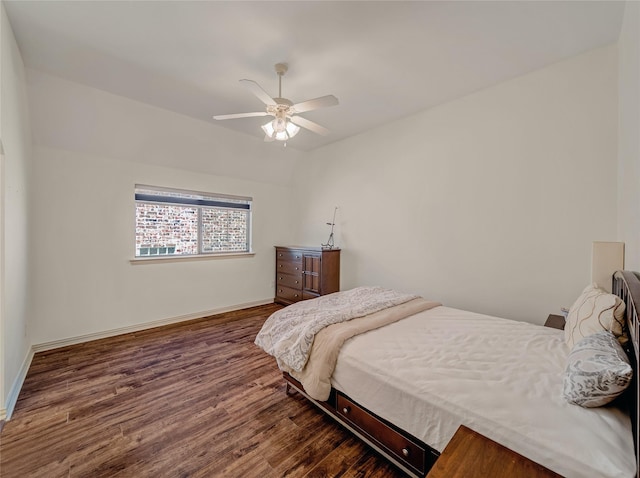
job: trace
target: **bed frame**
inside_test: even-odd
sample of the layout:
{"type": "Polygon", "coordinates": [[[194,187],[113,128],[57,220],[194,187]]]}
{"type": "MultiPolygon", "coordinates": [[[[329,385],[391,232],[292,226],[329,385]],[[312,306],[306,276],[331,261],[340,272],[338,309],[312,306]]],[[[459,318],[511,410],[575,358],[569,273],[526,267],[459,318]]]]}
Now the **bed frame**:
{"type": "MultiPolygon", "coordinates": [[[[287,393],[294,389],[401,469],[411,476],[418,478],[424,478],[439,456],[439,452],[410,434],[361,406],[342,393],[333,389],[328,400],[324,402],[313,399],[305,393],[302,385],[288,374],[283,372],[287,393]]],[[[640,310],[640,279],[637,273],[626,271],[617,271],[613,277],[613,293],[619,296],[626,303],[626,321],[630,339],[627,351],[634,370],[634,378],[632,384],[624,395],[624,400],[628,401],[633,431],[634,445],[636,456],[637,470],[640,470],[640,449],[638,441],[640,381],[636,379],[639,350],[640,328],[638,321],[638,310],[640,310]]],[[[636,478],[640,478],[640,472],[636,471],[636,478]]]]}
{"type": "Polygon", "coordinates": [[[640,445],[638,439],[638,435],[640,412],[640,380],[638,380],[638,359],[640,351],[640,325],[638,319],[638,312],[640,308],[640,276],[637,272],[619,271],[614,274],[612,288],[613,293],[619,296],[625,303],[626,324],[629,341],[627,345],[627,353],[634,371],[633,379],[631,385],[624,395],[628,403],[629,414],[631,418],[636,460],[636,478],[640,478],[640,445]]]}

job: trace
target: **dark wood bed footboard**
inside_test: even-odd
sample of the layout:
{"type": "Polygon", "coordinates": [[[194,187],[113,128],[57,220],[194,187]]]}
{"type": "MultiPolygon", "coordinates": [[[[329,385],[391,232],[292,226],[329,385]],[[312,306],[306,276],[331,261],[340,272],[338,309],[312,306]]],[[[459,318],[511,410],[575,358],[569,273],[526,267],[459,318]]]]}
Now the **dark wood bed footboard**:
{"type": "Polygon", "coordinates": [[[424,477],[439,456],[439,452],[415,437],[369,411],[340,392],[332,389],[329,399],[325,402],[314,400],[305,393],[302,385],[287,373],[282,373],[287,383],[287,391],[292,387],[334,419],[353,433],[405,472],[414,477],[424,477]]]}

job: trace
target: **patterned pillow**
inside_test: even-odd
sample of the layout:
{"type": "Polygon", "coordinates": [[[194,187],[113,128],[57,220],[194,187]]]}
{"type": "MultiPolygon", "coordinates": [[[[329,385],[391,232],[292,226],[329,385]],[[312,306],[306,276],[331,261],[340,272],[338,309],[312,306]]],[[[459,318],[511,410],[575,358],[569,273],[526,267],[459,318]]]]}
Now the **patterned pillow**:
{"type": "Polygon", "coordinates": [[[581,339],[591,334],[604,330],[611,331],[622,344],[626,344],[627,338],[624,333],[625,309],[625,304],[618,296],[606,292],[594,284],[585,288],[580,296],[571,307],[568,314],[564,330],[566,342],[570,349],[581,339]]]}
{"type": "Polygon", "coordinates": [[[568,402],[585,407],[598,407],[609,403],[621,394],[628,386],[632,378],[633,371],[626,354],[616,337],[610,331],[601,331],[584,338],[577,343],[569,355],[563,383],[563,396],[568,402]]]}

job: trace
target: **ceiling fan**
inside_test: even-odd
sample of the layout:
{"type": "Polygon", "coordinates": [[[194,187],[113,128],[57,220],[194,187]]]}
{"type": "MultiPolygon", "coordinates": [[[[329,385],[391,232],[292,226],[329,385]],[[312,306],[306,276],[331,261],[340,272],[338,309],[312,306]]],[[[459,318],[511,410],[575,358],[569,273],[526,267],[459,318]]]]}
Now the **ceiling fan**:
{"type": "Polygon", "coordinates": [[[265,141],[285,141],[295,136],[299,131],[301,127],[321,135],[327,135],[329,130],[318,124],[302,117],[297,114],[325,107],[339,105],[338,99],[334,95],[329,95],[294,104],[289,100],[282,97],[282,76],[288,71],[288,65],[284,63],[275,64],[275,70],[279,78],[279,92],[278,97],[272,98],[254,81],[246,79],[240,80],[252,93],[266,105],[266,111],[212,116],[217,120],[222,120],[264,116],[271,116],[275,118],[261,127],[265,133],[265,141]]]}

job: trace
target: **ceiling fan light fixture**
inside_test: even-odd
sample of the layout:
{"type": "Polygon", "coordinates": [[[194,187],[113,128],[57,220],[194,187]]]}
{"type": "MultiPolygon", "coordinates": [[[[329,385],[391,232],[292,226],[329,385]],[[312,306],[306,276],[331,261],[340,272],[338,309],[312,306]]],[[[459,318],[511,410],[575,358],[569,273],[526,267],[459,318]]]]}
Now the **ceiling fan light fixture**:
{"type": "Polygon", "coordinates": [[[283,132],[286,130],[286,126],[287,122],[286,118],[280,117],[276,117],[273,121],[273,127],[277,133],[283,132]]]}
{"type": "Polygon", "coordinates": [[[275,133],[275,129],[273,125],[273,121],[269,121],[269,122],[263,125],[262,124],[262,128],[265,133],[268,137],[273,138],[275,133]]]}
{"type": "Polygon", "coordinates": [[[300,129],[298,126],[287,120],[277,118],[261,126],[267,136],[273,139],[281,141],[285,141],[294,137],[298,133],[300,129]]]}
{"type": "Polygon", "coordinates": [[[287,121],[286,127],[286,131],[289,137],[289,138],[293,138],[300,130],[300,127],[299,127],[290,121],[287,121]]]}

